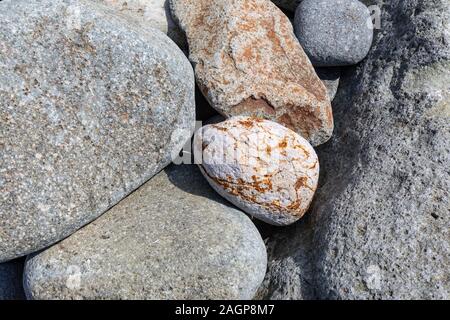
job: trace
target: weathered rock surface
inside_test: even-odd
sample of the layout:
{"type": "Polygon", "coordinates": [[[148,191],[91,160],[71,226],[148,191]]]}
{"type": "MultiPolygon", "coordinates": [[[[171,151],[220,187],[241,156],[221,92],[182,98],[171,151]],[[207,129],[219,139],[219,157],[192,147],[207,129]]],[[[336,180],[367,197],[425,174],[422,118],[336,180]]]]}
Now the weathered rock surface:
{"type": "Polygon", "coordinates": [[[216,191],[225,198],[249,214],[268,223],[275,225],[286,225],[291,224],[301,218],[308,209],[317,186],[319,174],[319,162],[315,151],[307,141],[291,130],[271,121],[255,118],[241,116],[231,118],[223,122],[206,126],[197,131],[194,141],[196,155],[202,154],[201,171],[207,180],[216,191]]]}
{"type": "Polygon", "coordinates": [[[25,297],[22,284],[23,259],[19,259],[17,260],[11,261],[0,264],[0,300],[15,300],[24,299],[25,297]]]}
{"type": "Polygon", "coordinates": [[[298,133],[315,145],[325,143],[333,132],[333,119],[331,105],[324,86],[317,75],[294,35],[292,26],[288,18],[272,3],[266,0],[171,0],[171,12],[186,33],[189,45],[189,57],[195,67],[196,80],[203,93],[213,107],[227,117],[239,115],[256,116],[279,122],[298,133]]]}
{"type": "Polygon", "coordinates": [[[264,277],[267,262],[266,249],[260,235],[248,217],[242,212],[229,205],[212,190],[194,165],[169,167],[99,218],[60,243],[42,252],[32,256],[27,260],[25,274],[25,287],[28,297],[36,299],[224,299],[251,299],[264,277]]]}
{"type": "Polygon", "coordinates": [[[295,33],[300,43],[314,66],[320,67],[353,65],[365,58],[371,47],[373,36],[373,28],[370,11],[364,4],[356,0],[303,0],[297,8],[294,21],[295,33]]]}
{"type": "Polygon", "coordinates": [[[169,36],[178,46],[184,50],[187,48],[186,38],[184,34],[171,17],[168,0],[93,0],[106,5],[114,9],[119,13],[125,15],[129,18],[134,19],[143,24],[160,30],[169,36]]]}
{"type": "Polygon", "coordinates": [[[321,79],[325,86],[327,90],[328,95],[331,101],[333,101],[333,100],[336,95],[339,85],[339,81],[341,72],[340,68],[315,68],[316,72],[319,78],[321,79]]]}
{"type": "Polygon", "coordinates": [[[268,245],[284,249],[269,257],[269,269],[265,287],[261,291],[268,293],[265,297],[288,299],[315,298],[350,299],[450,299],[450,212],[450,126],[449,119],[450,49],[449,2],[441,0],[418,0],[404,1],[394,0],[382,7],[382,28],[375,38],[373,50],[361,65],[343,74],[339,91],[334,101],[336,131],[332,141],[318,149],[321,166],[321,179],[311,212],[306,216],[312,219],[310,225],[301,223],[279,233],[268,245]],[[305,231],[313,230],[311,237],[305,239],[305,231]],[[301,287],[309,282],[309,288],[301,287]],[[297,282],[299,278],[308,281],[297,282]]]}
{"type": "Polygon", "coordinates": [[[171,153],[178,153],[194,126],[194,79],[191,66],[177,46],[158,30],[146,29],[113,15],[107,8],[89,1],[43,1],[7,0],[0,3],[0,19],[2,23],[0,35],[0,149],[2,156],[0,174],[0,261],[5,261],[43,248],[65,237],[97,217],[171,162],[171,153]]]}

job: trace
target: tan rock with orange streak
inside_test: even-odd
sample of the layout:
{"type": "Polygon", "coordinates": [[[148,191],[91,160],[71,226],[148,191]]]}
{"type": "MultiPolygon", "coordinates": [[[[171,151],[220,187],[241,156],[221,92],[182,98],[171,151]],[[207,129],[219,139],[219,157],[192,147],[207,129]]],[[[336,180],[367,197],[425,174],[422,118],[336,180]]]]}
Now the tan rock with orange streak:
{"type": "Polygon", "coordinates": [[[257,218],[273,225],[288,225],[300,219],[308,209],[317,187],[319,174],[319,164],[317,156],[314,150],[306,140],[291,130],[274,122],[258,118],[240,116],[231,118],[221,123],[204,126],[195,135],[194,144],[196,159],[204,176],[210,184],[218,193],[244,211],[257,218]]]}
{"type": "Polygon", "coordinates": [[[333,130],[333,119],[331,106],[325,87],[316,74],[309,60],[294,35],[292,26],[288,18],[270,0],[170,0],[171,14],[186,33],[189,46],[189,57],[195,68],[197,83],[205,96],[214,108],[227,117],[238,115],[250,115],[268,119],[278,122],[300,134],[314,145],[322,144],[330,138],[333,130]]]}

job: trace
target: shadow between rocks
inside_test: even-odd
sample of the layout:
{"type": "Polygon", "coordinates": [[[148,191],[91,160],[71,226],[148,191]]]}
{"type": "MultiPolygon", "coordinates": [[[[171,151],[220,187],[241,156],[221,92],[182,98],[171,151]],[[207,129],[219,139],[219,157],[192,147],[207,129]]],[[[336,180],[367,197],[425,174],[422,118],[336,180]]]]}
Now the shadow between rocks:
{"type": "Polygon", "coordinates": [[[24,300],[26,299],[23,287],[23,274],[25,258],[20,258],[6,262],[0,264],[0,300],[24,300]]]}
{"type": "MultiPolygon", "coordinates": [[[[168,178],[175,186],[184,191],[191,194],[209,199],[209,200],[217,202],[232,208],[242,211],[230,202],[219,195],[214,190],[203,176],[200,171],[197,165],[191,164],[184,164],[180,165],[172,164],[167,167],[164,170],[168,178]]],[[[274,233],[281,228],[270,225],[254,218],[245,213],[251,219],[260,233],[263,239],[267,239],[274,233]]]]}

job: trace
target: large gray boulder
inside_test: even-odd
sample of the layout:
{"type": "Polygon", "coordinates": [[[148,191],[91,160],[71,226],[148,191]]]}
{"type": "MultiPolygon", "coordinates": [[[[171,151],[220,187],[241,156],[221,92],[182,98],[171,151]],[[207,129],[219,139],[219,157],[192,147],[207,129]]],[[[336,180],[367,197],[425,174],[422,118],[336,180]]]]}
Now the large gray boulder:
{"type": "Polygon", "coordinates": [[[24,259],[17,259],[17,260],[6,262],[0,264],[0,300],[15,300],[24,299],[25,296],[22,284],[22,275],[23,271],[24,259]]]}
{"type": "Polygon", "coordinates": [[[99,218],[61,242],[43,252],[30,256],[26,263],[25,276],[25,287],[28,298],[36,299],[251,299],[264,277],[267,263],[266,248],[256,228],[246,215],[221,199],[211,188],[194,165],[170,166],[99,218]]]}
{"type": "Polygon", "coordinates": [[[332,140],[318,150],[321,167],[321,178],[314,206],[306,220],[275,235],[269,243],[269,248],[275,247],[279,249],[269,256],[269,271],[260,294],[264,297],[286,299],[317,298],[348,299],[450,299],[450,196],[450,47],[450,3],[445,0],[394,0],[382,8],[382,28],[375,38],[374,45],[366,61],[356,68],[348,70],[341,79],[341,86],[334,103],[336,127],[332,140]]]}
{"type": "Polygon", "coordinates": [[[194,127],[194,80],[192,67],[178,47],[160,31],[144,27],[124,18],[117,17],[109,9],[91,1],[47,0],[33,1],[7,0],[0,3],[0,105],[0,148],[1,152],[0,185],[0,262],[36,251],[66,237],[82,226],[96,218],[167,165],[189,137],[194,127]]]}

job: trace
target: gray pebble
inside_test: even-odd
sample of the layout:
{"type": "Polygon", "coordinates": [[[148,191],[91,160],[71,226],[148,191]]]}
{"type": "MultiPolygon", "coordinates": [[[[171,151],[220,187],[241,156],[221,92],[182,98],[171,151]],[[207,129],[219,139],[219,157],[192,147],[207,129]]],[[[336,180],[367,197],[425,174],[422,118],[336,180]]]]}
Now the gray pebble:
{"type": "Polygon", "coordinates": [[[371,46],[373,37],[373,27],[370,15],[370,12],[366,6],[357,0],[303,0],[297,8],[294,23],[296,36],[314,66],[322,67],[327,66],[343,66],[356,64],[365,58],[371,46]]]}

